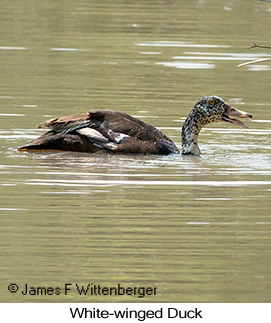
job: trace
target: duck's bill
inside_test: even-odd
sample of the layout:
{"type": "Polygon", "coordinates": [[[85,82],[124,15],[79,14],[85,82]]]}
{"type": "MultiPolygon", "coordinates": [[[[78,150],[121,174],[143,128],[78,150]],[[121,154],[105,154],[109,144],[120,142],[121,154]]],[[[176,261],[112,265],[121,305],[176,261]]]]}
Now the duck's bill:
{"type": "Polygon", "coordinates": [[[246,118],[251,119],[252,117],[252,115],[248,113],[237,109],[229,105],[225,105],[225,111],[223,115],[222,114],[222,119],[223,121],[232,123],[244,128],[248,128],[248,126],[241,121],[241,120],[233,118],[231,118],[231,116],[239,118],[246,118]]]}

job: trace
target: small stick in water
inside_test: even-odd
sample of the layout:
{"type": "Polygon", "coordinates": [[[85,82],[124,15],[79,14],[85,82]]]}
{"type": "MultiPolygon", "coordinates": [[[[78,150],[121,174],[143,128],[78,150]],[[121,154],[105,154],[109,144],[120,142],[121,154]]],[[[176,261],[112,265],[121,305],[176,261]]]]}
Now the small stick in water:
{"type": "Polygon", "coordinates": [[[241,67],[247,65],[261,62],[271,60],[271,58],[263,58],[265,59],[260,59],[251,61],[244,63],[238,65],[238,67],[241,67]]]}
{"type": "Polygon", "coordinates": [[[271,49],[271,46],[259,45],[254,42],[255,43],[251,43],[251,45],[247,47],[249,49],[258,47],[259,48],[267,48],[271,49]]]}

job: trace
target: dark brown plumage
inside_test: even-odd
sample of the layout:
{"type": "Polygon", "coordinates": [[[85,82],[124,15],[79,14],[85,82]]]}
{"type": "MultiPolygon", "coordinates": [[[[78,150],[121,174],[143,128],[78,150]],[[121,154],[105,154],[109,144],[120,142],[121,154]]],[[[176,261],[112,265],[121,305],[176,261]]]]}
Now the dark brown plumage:
{"type": "Polygon", "coordinates": [[[145,123],[124,113],[108,110],[99,110],[77,115],[66,116],[49,120],[39,127],[47,127],[52,130],[26,145],[18,148],[20,150],[59,150],[97,153],[101,152],[122,153],[162,154],[180,153],[175,144],[160,131],[151,125],[145,123]]]}
{"type": "MultiPolygon", "coordinates": [[[[18,147],[19,151],[28,150],[56,150],[73,151],[95,153],[128,153],[151,154],[159,154],[163,155],[180,152],[176,145],[171,140],[155,127],[124,113],[110,110],[97,110],[75,115],[65,116],[49,120],[40,126],[50,128],[51,130],[26,145],[18,147]]],[[[252,118],[250,114],[238,110],[227,104],[218,97],[212,96],[210,97],[205,97],[199,100],[187,118],[183,126],[182,133],[182,154],[190,154],[199,155],[200,151],[197,145],[197,138],[200,131],[203,126],[211,122],[218,121],[224,121],[239,124],[237,125],[245,126],[241,121],[229,118],[230,115],[247,118],[252,118]]]]}

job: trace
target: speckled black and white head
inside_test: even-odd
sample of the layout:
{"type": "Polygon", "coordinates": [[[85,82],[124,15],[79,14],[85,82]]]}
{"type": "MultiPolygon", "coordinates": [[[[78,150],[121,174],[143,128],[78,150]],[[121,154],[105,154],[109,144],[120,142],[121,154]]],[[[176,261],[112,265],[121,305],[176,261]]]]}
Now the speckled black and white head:
{"type": "Polygon", "coordinates": [[[196,104],[185,121],[182,128],[182,154],[200,155],[200,150],[197,143],[198,136],[201,129],[206,125],[210,123],[215,122],[223,121],[233,123],[245,128],[248,128],[244,123],[237,119],[231,118],[229,116],[234,116],[240,118],[252,118],[251,114],[238,110],[223,101],[220,97],[214,96],[207,96],[200,99],[196,104]]]}

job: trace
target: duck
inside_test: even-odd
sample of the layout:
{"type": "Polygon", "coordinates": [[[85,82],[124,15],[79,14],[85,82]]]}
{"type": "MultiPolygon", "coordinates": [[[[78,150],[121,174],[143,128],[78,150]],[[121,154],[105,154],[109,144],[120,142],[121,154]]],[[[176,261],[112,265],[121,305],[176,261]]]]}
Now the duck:
{"type": "Polygon", "coordinates": [[[206,96],[199,99],[187,117],[183,124],[181,133],[182,141],[181,152],[173,141],[155,127],[125,113],[111,110],[92,110],[88,112],[51,119],[45,122],[38,127],[43,128],[49,128],[50,130],[36,139],[25,145],[16,148],[20,151],[51,150],[84,152],[87,153],[128,154],[150,154],[161,155],[178,154],[199,156],[201,153],[198,144],[198,137],[202,128],[208,124],[221,121],[237,125],[244,128],[248,128],[248,126],[238,119],[243,118],[252,119],[252,114],[237,109],[226,102],[218,96],[206,96]]]}

